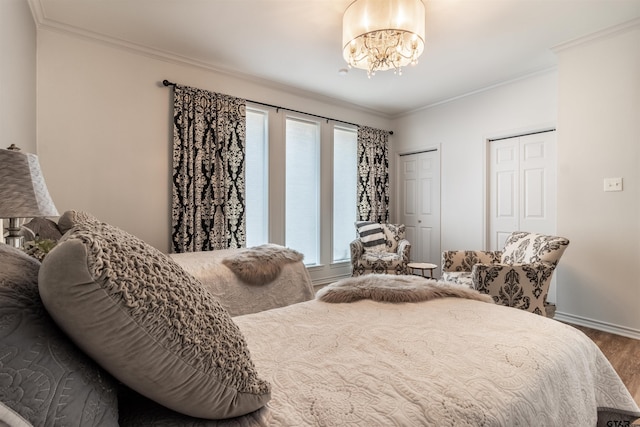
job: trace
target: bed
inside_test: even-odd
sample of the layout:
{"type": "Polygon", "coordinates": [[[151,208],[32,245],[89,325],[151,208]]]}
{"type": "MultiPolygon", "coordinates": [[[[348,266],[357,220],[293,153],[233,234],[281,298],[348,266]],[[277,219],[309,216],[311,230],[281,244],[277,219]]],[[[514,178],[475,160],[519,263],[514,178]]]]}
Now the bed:
{"type": "MultiPolygon", "coordinates": [[[[640,410],[608,361],[593,342],[581,332],[571,326],[531,313],[462,297],[439,296],[426,301],[408,302],[383,302],[360,298],[348,303],[328,303],[315,298],[272,309],[233,317],[243,332],[258,372],[272,384],[271,400],[264,408],[244,416],[222,421],[208,421],[185,417],[146,400],[133,397],[128,401],[136,408],[134,417],[127,418],[127,408],[121,408],[123,425],[294,426],[412,426],[416,425],[495,426],[535,425],[590,426],[628,425],[640,415],[640,410]]],[[[213,284],[212,268],[202,269],[203,254],[178,260],[184,268],[213,284]]],[[[288,299],[295,289],[280,289],[271,297],[288,299]]],[[[384,276],[390,284],[403,278],[384,276]]],[[[295,286],[308,288],[304,280],[295,286]]],[[[243,287],[241,280],[233,286],[243,287]]]]}
{"type": "MultiPolygon", "coordinates": [[[[343,279],[314,293],[300,254],[273,245],[266,248],[169,257],[126,232],[83,212],[67,211],[59,220],[65,234],[40,265],[19,250],[8,251],[8,259],[21,260],[14,278],[20,282],[29,270],[28,288],[39,304],[30,317],[58,328],[56,345],[40,343],[50,332],[14,335],[2,360],[2,401],[20,407],[30,420],[38,407],[58,420],[75,402],[79,420],[112,420],[112,424],[80,422],[76,425],[165,426],[444,426],[625,426],[640,417],[640,409],[598,347],[579,330],[542,316],[493,304],[491,297],[461,286],[408,275],[368,275],[343,279]],[[24,367],[30,357],[9,357],[55,346],[52,365],[60,371],[61,400],[56,406],[38,405],[44,395],[57,388],[38,386],[25,407],[20,395],[32,378],[44,378],[43,359],[24,367]],[[76,353],[84,362],[65,371],[59,366],[76,353]],[[77,344],[60,353],[58,347],[72,341],[77,344]]],[[[22,292],[13,292],[4,309],[14,311],[2,318],[8,326],[25,316],[16,303],[25,299],[22,292]]],[[[6,291],[18,289],[12,283],[6,291]]]]}
{"type": "Polygon", "coordinates": [[[638,416],[638,409],[607,360],[593,343],[576,329],[558,322],[517,310],[459,298],[444,298],[420,303],[390,304],[365,300],[348,304],[335,305],[314,301],[234,319],[244,332],[258,370],[273,383],[273,393],[269,405],[273,425],[446,425],[493,426],[538,425],[587,426],[596,425],[599,411],[638,416]]]}
{"type": "Polygon", "coordinates": [[[0,425],[41,425],[200,426],[250,427],[259,426],[597,426],[627,426],[640,416],[640,409],[598,347],[579,330],[542,316],[493,304],[491,298],[463,286],[406,275],[367,275],[343,279],[314,293],[300,254],[278,246],[169,257],[131,235],[84,212],[68,211],[58,220],[64,235],[41,264],[16,248],[0,245],[0,318],[0,360],[0,425]]]}
{"type": "Polygon", "coordinates": [[[169,255],[173,260],[197,279],[210,293],[216,297],[231,316],[235,316],[253,313],[306,301],[313,298],[314,292],[308,271],[302,262],[302,257],[299,253],[277,245],[261,245],[259,250],[226,249],[207,252],[183,253],[169,255]],[[250,269],[255,273],[250,277],[246,277],[241,274],[245,269],[240,268],[246,265],[250,266],[272,261],[275,253],[281,255],[282,261],[276,264],[271,270],[256,274],[257,267],[250,269]],[[238,264],[238,272],[233,271],[234,264],[226,261],[238,261],[243,254],[255,255],[238,264]]]}

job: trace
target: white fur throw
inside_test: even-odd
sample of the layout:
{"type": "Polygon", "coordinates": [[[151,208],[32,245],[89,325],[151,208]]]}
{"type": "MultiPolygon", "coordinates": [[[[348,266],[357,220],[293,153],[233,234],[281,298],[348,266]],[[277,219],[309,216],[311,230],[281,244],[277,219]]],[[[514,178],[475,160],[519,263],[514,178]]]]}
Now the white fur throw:
{"type": "Polygon", "coordinates": [[[447,297],[457,297],[493,303],[492,297],[464,286],[424,278],[420,276],[406,275],[370,274],[343,279],[319,290],[316,294],[316,299],[330,303],[346,303],[364,299],[369,299],[381,302],[415,302],[447,297]]]}
{"type": "Polygon", "coordinates": [[[295,250],[274,244],[266,244],[245,249],[240,251],[232,257],[223,259],[222,263],[235,273],[237,277],[246,283],[254,285],[260,285],[270,283],[279,276],[282,266],[288,263],[299,262],[303,260],[303,255],[295,250]]]}

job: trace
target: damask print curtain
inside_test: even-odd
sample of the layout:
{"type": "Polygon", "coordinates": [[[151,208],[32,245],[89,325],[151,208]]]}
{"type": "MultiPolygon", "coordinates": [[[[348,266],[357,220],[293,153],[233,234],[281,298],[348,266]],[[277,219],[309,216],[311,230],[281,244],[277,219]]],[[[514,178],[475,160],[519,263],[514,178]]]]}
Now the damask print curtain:
{"type": "Polygon", "coordinates": [[[246,241],[245,190],[245,155],[246,105],[245,100],[186,86],[176,85],[174,91],[174,108],[172,226],[172,251],[177,253],[244,247],[246,241]]]}
{"type": "Polygon", "coordinates": [[[388,132],[364,126],[358,129],[358,145],[357,149],[358,167],[358,186],[357,190],[358,210],[358,221],[372,221],[382,223],[388,222],[389,213],[388,208],[389,201],[388,152],[388,132]]]}

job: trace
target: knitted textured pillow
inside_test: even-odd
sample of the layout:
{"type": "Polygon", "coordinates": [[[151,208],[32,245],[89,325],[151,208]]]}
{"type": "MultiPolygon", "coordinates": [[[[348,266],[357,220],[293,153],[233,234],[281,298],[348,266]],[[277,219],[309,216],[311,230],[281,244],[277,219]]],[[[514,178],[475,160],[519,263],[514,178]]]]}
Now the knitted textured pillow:
{"type": "Polygon", "coordinates": [[[242,333],[218,301],[170,258],[137,238],[117,228],[99,221],[87,214],[67,212],[60,221],[70,227],[67,233],[45,259],[40,270],[39,283],[41,298],[51,315],[75,342],[108,371],[129,387],[171,409],[194,417],[220,419],[243,415],[262,407],[270,398],[270,385],[258,376],[242,333]]]}
{"type": "MultiPolygon", "coordinates": [[[[114,379],[72,343],[58,327],[47,313],[40,299],[37,282],[40,262],[11,246],[0,243],[0,401],[34,426],[118,426],[118,408],[117,393],[114,379]]],[[[20,425],[15,414],[13,419],[9,419],[10,413],[5,413],[0,419],[0,425],[20,425]]]]}

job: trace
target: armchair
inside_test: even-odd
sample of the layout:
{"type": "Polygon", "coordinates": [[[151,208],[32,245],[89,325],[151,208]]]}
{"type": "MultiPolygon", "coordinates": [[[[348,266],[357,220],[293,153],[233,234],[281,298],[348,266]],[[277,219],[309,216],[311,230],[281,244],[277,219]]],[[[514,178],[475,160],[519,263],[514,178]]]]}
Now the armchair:
{"type": "Polygon", "coordinates": [[[538,315],[548,316],[550,311],[546,300],[553,272],[569,242],[567,238],[524,232],[513,232],[506,240],[504,249],[500,251],[443,251],[442,256],[443,280],[465,285],[492,296],[496,303],[529,311],[538,315]]]}
{"type": "Polygon", "coordinates": [[[356,228],[360,237],[356,238],[350,244],[352,271],[352,276],[357,276],[369,273],[388,274],[409,274],[407,264],[409,264],[411,244],[405,238],[405,225],[383,224],[361,221],[356,223],[356,228]]]}

